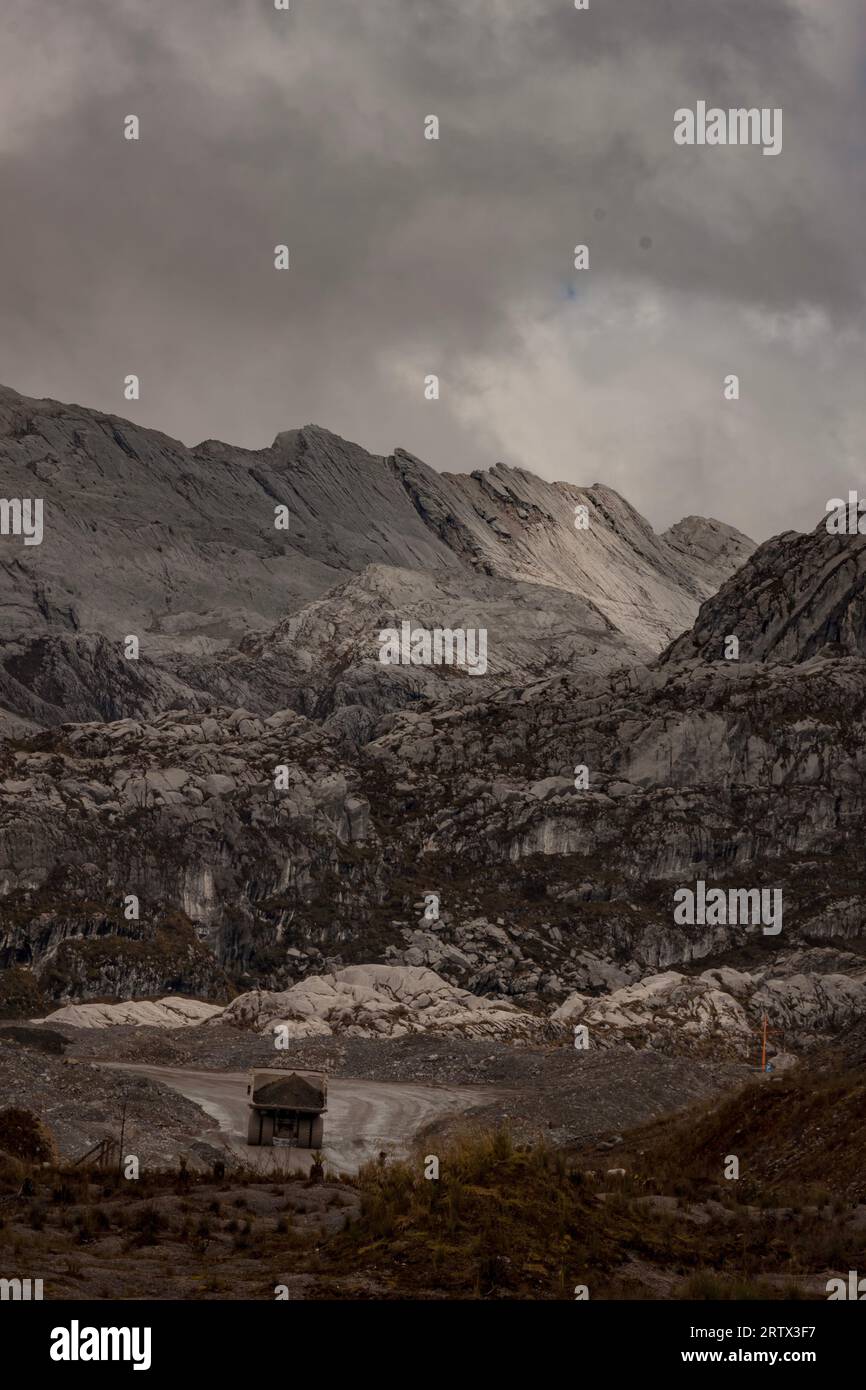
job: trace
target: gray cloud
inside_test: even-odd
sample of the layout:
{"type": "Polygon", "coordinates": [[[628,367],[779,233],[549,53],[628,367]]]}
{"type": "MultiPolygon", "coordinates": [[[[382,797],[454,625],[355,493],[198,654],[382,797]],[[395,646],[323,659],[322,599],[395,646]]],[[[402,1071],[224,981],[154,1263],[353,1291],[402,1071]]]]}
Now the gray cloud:
{"type": "Polygon", "coordinates": [[[294,0],[287,15],[264,0],[76,1],[46,16],[24,0],[7,0],[0,35],[0,169],[4,185],[1,380],[19,390],[115,410],[193,443],[212,436],[258,448],[281,430],[313,419],[383,453],[399,442],[445,470],[465,470],[503,459],[552,477],[611,483],[659,525],[691,511],[717,514],[758,536],[815,522],[828,496],[857,483],[863,416],[864,55],[857,0],[667,0],[594,0],[585,14],[565,0],[294,0]],[[774,160],[753,149],[686,149],[673,146],[673,110],[702,98],[716,104],[784,107],[784,153],[774,160]],[[143,122],[138,144],[122,140],[122,118],[133,111],[143,122]],[[292,271],[272,270],[273,245],[290,244],[292,271]],[[741,375],[741,402],[721,400],[726,373],[741,375]],[[142,401],[123,401],[122,377],[140,374],[142,401]],[[442,400],[423,401],[425,373],[441,375],[442,400]],[[572,270],[572,247],[590,244],[591,271],[572,270]],[[440,116],[440,141],[422,139],[426,114],[440,116]]]}

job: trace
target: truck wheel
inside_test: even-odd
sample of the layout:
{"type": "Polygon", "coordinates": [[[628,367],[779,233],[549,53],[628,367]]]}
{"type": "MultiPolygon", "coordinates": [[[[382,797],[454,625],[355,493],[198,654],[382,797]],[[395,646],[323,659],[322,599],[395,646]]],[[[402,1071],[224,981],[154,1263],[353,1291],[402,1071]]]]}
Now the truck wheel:
{"type": "Polygon", "coordinates": [[[269,1114],[263,1114],[261,1118],[261,1134],[260,1143],[264,1146],[273,1146],[274,1138],[274,1116],[269,1114]]]}
{"type": "Polygon", "coordinates": [[[311,1124],[310,1148],[314,1150],[320,1150],[323,1144],[324,1126],[324,1122],[322,1116],[317,1116],[311,1124]]]}
{"type": "Polygon", "coordinates": [[[247,1143],[252,1146],[261,1144],[261,1113],[252,1109],[249,1116],[248,1124],[247,1143]]]}

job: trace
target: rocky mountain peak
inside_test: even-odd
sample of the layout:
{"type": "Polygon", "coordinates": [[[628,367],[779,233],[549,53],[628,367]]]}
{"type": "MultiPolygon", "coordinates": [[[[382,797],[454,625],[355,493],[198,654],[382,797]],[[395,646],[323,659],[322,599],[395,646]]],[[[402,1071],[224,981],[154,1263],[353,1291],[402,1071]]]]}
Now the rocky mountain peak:
{"type": "Polygon", "coordinates": [[[674,641],[662,658],[674,662],[697,657],[706,660],[723,660],[725,636],[734,635],[739,639],[739,660],[802,662],[830,649],[838,654],[866,655],[866,536],[828,534],[825,518],[809,533],[786,532],[762,544],[713,596],[705,601],[692,628],[674,641]]]}

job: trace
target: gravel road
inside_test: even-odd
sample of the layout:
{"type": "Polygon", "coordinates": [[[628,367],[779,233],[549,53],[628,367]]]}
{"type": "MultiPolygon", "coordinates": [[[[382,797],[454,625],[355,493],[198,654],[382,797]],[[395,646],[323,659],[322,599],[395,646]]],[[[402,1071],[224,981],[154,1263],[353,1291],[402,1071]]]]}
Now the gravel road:
{"type": "MultiPolygon", "coordinates": [[[[338,1172],[355,1173],[362,1163],[384,1151],[392,1158],[405,1154],[417,1132],[434,1120],[450,1118],[491,1102],[491,1088],[438,1086],[332,1078],[328,1081],[328,1108],[325,1118],[325,1164],[338,1172]]],[[[201,1137],[211,1143],[221,1143],[250,1162],[266,1168],[276,1165],[308,1170],[311,1152],[278,1146],[269,1150],[246,1145],[248,1111],[246,1091],[248,1072],[208,1072],[123,1063],[103,1062],[99,1065],[134,1072],[170,1087],[201,1107],[219,1125],[219,1132],[204,1130],[201,1137]]]]}

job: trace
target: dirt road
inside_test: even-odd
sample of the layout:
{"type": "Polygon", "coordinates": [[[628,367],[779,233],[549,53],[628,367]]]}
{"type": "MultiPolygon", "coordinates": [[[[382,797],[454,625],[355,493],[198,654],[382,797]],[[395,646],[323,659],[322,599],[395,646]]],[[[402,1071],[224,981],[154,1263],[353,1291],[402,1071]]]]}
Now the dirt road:
{"type": "MultiPolygon", "coordinates": [[[[337,1172],[355,1172],[363,1162],[385,1150],[392,1158],[404,1154],[418,1130],[437,1118],[463,1112],[491,1102],[491,1089],[448,1086],[437,1087],[403,1083],[329,1078],[324,1150],[326,1165],[337,1172]]],[[[174,1089],[200,1106],[219,1125],[219,1131],[204,1130],[201,1137],[212,1143],[220,1143],[266,1169],[275,1166],[308,1169],[311,1153],[279,1146],[269,1150],[246,1145],[248,1112],[246,1090],[248,1072],[204,1072],[135,1064],[102,1062],[98,1065],[132,1070],[174,1089]]]]}

